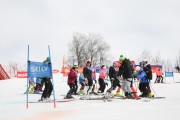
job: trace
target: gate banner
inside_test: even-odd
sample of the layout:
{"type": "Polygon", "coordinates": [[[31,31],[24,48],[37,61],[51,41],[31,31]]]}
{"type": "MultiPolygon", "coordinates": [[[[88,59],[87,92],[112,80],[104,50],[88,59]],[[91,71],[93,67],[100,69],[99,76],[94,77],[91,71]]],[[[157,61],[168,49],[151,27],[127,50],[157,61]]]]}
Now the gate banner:
{"type": "Polygon", "coordinates": [[[28,77],[32,78],[33,77],[48,77],[52,76],[52,71],[51,64],[48,64],[40,62],[35,62],[29,61],[28,64],[28,77]]]}

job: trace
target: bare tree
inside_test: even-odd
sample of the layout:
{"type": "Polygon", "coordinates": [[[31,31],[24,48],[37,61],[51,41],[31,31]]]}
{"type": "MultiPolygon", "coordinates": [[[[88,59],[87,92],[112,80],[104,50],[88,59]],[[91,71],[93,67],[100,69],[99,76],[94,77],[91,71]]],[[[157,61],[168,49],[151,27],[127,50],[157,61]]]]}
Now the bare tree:
{"type": "Polygon", "coordinates": [[[171,62],[169,61],[171,60],[166,60],[164,64],[165,71],[173,71],[173,66],[171,62]]]}
{"type": "Polygon", "coordinates": [[[176,58],[175,62],[174,67],[176,70],[176,72],[180,72],[179,67],[180,69],[180,49],[178,55],[176,58]]]}
{"type": "Polygon", "coordinates": [[[180,67],[180,49],[178,55],[176,58],[175,63],[175,67],[178,66],[180,67]]]}
{"type": "Polygon", "coordinates": [[[106,58],[110,58],[107,56],[109,56],[108,51],[110,48],[108,44],[104,42],[102,42],[102,46],[100,47],[99,54],[99,64],[101,65],[105,63],[107,65],[109,61],[110,60],[106,58]]]}
{"type": "Polygon", "coordinates": [[[164,63],[164,61],[161,57],[160,51],[158,51],[155,56],[155,57],[152,58],[152,60],[153,64],[158,65],[163,65],[164,63]]]}
{"type": "Polygon", "coordinates": [[[152,62],[152,56],[150,52],[144,49],[141,54],[139,58],[138,59],[139,62],[144,60],[145,59],[146,59],[150,62],[152,62]]]}
{"type": "Polygon", "coordinates": [[[104,41],[102,36],[100,34],[90,33],[88,35],[79,33],[74,33],[73,35],[73,39],[70,44],[69,47],[70,54],[69,59],[72,59],[72,55],[74,57],[74,61],[78,63],[78,66],[84,66],[85,61],[89,60],[95,65],[100,65],[107,61],[107,55],[110,48],[110,46],[104,41]]]}
{"type": "Polygon", "coordinates": [[[110,48],[110,47],[104,40],[102,36],[103,35],[93,33],[89,33],[87,39],[88,43],[87,44],[87,51],[86,49],[90,62],[91,60],[94,65],[99,65],[106,64],[108,60],[108,56],[107,58],[110,48]]]}
{"type": "Polygon", "coordinates": [[[74,33],[73,35],[73,39],[71,43],[69,44],[69,48],[70,56],[68,56],[68,61],[70,65],[71,63],[71,66],[75,64],[76,62],[78,66],[81,66],[82,62],[83,53],[85,48],[86,39],[86,35],[78,33],[74,33]]]}
{"type": "Polygon", "coordinates": [[[89,40],[87,50],[89,54],[90,60],[91,61],[95,64],[97,64],[98,60],[98,52],[100,52],[102,45],[103,44],[101,44],[103,39],[101,35],[97,34],[89,33],[88,38],[88,42],[89,40]]]}

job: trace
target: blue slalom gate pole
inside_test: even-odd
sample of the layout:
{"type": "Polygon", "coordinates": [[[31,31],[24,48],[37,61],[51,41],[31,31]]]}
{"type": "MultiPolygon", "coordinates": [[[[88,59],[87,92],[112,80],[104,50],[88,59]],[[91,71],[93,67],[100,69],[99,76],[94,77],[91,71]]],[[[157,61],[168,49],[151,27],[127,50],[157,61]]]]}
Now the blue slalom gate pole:
{"type": "MultiPolygon", "coordinates": [[[[54,83],[53,76],[53,72],[52,74],[52,78],[53,90],[54,103],[54,108],[56,108],[55,96],[54,83]]],[[[51,63],[51,57],[50,50],[50,46],[48,44],[48,48],[50,60],[51,63]]],[[[51,73],[52,71],[52,62],[51,64],[51,73]]]]}
{"type": "Polygon", "coordinates": [[[29,44],[28,46],[28,50],[27,63],[27,84],[26,97],[26,109],[28,109],[28,86],[29,80],[28,71],[29,67],[28,69],[29,63],[29,44]]]}

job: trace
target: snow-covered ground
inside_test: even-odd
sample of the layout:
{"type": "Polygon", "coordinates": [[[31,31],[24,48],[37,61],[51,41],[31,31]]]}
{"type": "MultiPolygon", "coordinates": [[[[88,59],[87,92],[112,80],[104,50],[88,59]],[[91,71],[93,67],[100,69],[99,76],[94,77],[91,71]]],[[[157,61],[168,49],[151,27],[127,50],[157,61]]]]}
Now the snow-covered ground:
{"type": "MultiPolygon", "coordinates": [[[[110,120],[114,119],[121,120],[153,120],[157,119],[166,120],[174,119],[176,120],[180,118],[180,83],[174,83],[172,78],[166,78],[166,84],[153,84],[153,80],[151,85],[154,91],[156,92],[157,96],[162,96],[167,98],[165,99],[156,99],[146,102],[142,100],[127,100],[115,99],[110,102],[104,102],[100,100],[95,101],[93,100],[86,101],[79,100],[68,102],[62,102],[56,103],[56,108],[54,108],[53,103],[29,103],[29,109],[26,109],[26,95],[22,93],[24,93],[26,89],[26,79],[13,79],[0,81],[0,120],[85,120],[83,119],[94,120],[101,119],[106,120],[110,120]]],[[[66,79],[59,75],[54,75],[55,93],[56,98],[59,99],[63,97],[62,95],[66,94],[69,88],[66,84],[66,79]]],[[[29,101],[36,101],[40,99],[41,95],[29,94],[29,101]]],[[[180,74],[176,75],[174,81],[179,82],[180,80],[180,74]]]]}

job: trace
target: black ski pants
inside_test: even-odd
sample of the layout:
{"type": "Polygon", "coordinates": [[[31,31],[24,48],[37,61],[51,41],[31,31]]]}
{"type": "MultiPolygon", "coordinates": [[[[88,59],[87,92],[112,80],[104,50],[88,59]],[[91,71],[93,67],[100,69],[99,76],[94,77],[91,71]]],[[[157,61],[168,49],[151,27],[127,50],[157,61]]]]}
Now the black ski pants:
{"type": "Polygon", "coordinates": [[[51,82],[50,78],[43,78],[45,85],[44,91],[43,91],[41,99],[42,98],[49,98],[51,95],[53,88],[52,82],[51,82]]]}

